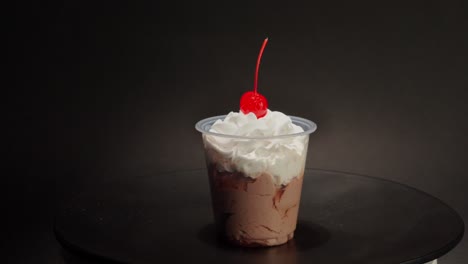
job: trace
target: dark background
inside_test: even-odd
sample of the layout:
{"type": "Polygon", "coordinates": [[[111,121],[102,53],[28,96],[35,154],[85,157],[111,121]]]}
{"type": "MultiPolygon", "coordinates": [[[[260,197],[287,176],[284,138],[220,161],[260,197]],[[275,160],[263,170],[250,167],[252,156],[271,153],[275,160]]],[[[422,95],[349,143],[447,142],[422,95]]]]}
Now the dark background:
{"type": "MultiPolygon", "coordinates": [[[[311,136],[307,166],[360,173],[393,180],[418,188],[443,200],[468,219],[468,180],[465,166],[468,162],[467,88],[468,84],[468,3],[462,0],[436,1],[332,1],[281,2],[189,2],[165,3],[158,1],[135,2],[89,3],[82,1],[49,2],[45,1],[17,2],[5,8],[8,30],[5,37],[8,68],[5,85],[4,149],[7,155],[5,168],[6,220],[1,246],[7,253],[7,263],[63,263],[63,254],[51,231],[54,210],[59,202],[79,191],[81,187],[100,179],[121,176],[133,178],[143,174],[204,167],[204,160],[200,135],[194,129],[195,122],[205,117],[237,111],[240,95],[252,87],[256,57],[264,37],[271,37],[262,61],[259,89],[268,98],[271,109],[311,119],[318,124],[318,131],[311,136]]],[[[468,263],[468,239],[464,238],[458,247],[441,259],[443,264],[468,263]]]]}

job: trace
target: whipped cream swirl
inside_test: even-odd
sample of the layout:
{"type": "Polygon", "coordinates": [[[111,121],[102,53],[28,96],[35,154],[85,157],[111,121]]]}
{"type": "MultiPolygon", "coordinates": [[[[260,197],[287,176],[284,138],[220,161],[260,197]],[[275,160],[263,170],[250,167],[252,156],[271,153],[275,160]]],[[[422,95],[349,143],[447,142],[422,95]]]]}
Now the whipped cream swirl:
{"type": "Polygon", "coordinates": [[[232,112],[227,115],[224,120],[217,120],[208,131],[220,134],[244,137],[253,137],[253,139],[230,137],[223,137],[208,134],[204,135],[205,148],[207,149],[207,157],[209,161],[217,165],[218,170],[231,172],[236,171],[241,172],[247,176],[252,178],[256,178],[264,173],[270,174],[273,178],[276,184],[288,184],[294,177],[301,176],[304,168],[308,142],[308,135],[304,135],[275,138],[270,138],[276,136],[300,133],[304,131],[302,127],[293,124],[291,119],[286,115],[280,112],[268,110],[264,117],[259,119],[252,113],[246,115],[242,113],[232,112]]]}

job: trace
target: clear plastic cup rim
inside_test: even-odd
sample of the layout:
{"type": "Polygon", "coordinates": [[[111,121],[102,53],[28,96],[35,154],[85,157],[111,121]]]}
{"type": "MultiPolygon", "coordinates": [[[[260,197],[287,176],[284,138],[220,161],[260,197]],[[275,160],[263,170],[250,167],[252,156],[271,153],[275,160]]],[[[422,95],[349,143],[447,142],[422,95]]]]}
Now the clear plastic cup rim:
{"type": "Polygon", "coordinates": [[[271,136],[257,137],[243,136],[224,134],[212,132],[209,131],[212,125],[219,119],[223,120],[228,115],[218,115],[220,116],[215,116],[203,119],[197,122],[195,126],[196,130],[204,134],[221,137],[240,139],[276,139],[308,135],[312,133],[317,129],[317,125],[313,122],[307,119],[299,117],[293,116],[289,116],[294,124],[302,127],[305,131],[298,133],[271,136]]]}

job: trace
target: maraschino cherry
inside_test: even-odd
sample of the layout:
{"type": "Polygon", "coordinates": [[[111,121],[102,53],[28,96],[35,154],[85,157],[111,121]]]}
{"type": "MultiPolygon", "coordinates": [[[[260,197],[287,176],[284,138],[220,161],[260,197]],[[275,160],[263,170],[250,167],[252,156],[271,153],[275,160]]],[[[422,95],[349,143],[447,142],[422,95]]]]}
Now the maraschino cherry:
{"type": "Polygon", "coordinates": [[[266,45],[268,41],[268,38],[266,38],[263,43],[262,47],[261,47],[257,61],[255,74],[254,85],[254,91],[249,91],[243,94],[240,101],[240,110],[245,114],[251,113],[251,112],[255,114],[257,118],[263,117],[267,114],[268,104],[266,99],[264,96],[257,92],[258,79],[258,75],[261,58],[266,45]]]}

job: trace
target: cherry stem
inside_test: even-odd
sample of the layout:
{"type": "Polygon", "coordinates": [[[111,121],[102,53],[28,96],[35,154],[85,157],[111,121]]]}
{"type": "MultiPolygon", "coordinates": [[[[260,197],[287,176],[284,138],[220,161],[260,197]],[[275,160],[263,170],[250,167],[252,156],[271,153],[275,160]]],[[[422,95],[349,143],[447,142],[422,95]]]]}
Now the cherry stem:
{"type": "Polygon", "coordinates": [[[262,56],[264,50],[268,41],[268,38],[266,38],[263,43],[261,48],[259,54],[257,61],[255,74],[254,85],[254,93],[257,94],[258,80],[258,75],[260,63],[262,56]]]}

